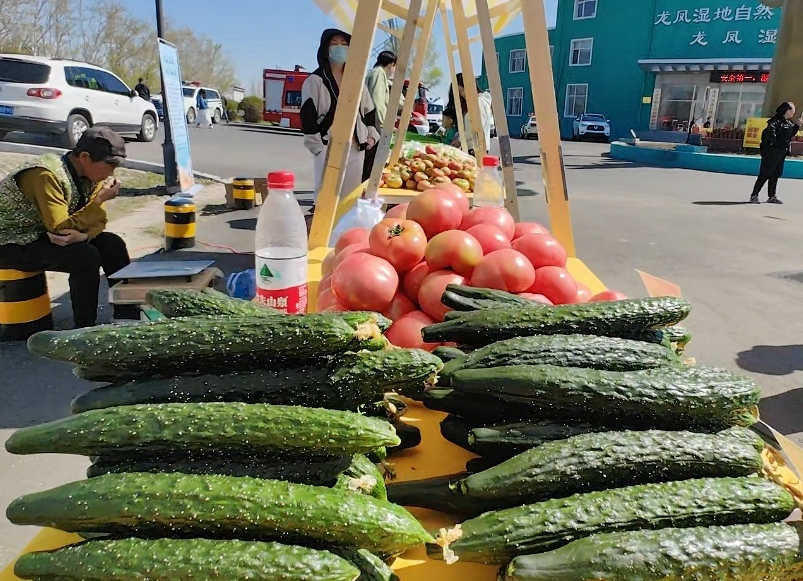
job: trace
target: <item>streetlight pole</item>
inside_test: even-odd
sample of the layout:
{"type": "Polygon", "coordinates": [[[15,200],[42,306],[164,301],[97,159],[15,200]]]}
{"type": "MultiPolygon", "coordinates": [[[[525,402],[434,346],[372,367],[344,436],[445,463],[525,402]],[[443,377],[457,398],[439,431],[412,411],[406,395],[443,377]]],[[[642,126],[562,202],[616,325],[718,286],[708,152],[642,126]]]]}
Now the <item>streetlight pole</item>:
{"type": "MultiPolygon", "coordinates": [[[[162,100],[162,108],[164,117],[163,124],[165,138],[162,146],[163,150],[164,175],[166,188],[168,193],[175,193],[181,190],[178,178],[178,170],[172,132],[167,103],[167,96],[164,77],[160,67],[161,88],[162,100]]],[[[156,12],[157,37],[163,40],[164,34],[162,0],[155,0],[156,12]]]]}

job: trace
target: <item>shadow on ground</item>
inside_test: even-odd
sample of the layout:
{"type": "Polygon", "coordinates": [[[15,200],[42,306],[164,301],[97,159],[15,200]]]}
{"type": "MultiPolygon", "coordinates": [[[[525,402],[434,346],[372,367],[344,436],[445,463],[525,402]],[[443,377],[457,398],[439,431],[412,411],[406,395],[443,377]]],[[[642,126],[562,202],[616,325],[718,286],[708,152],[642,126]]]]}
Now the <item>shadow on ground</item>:
{"type": "Polygon", "coordinates": [[[797,371],[803,371],[803,345],[795,345],[775,346],[759,345],[737,354],[736,362],[739,367],[745,370],[766,375],[779,376],[789,375],[797,371]]]}
{"type": "Polygon", "coordinates": [[[760,415],[762,420],[784,435],[795,434],[803,431],[803,388],[798,388],[773,396],[762,399],[760,406],[760,415]]]}
{"type": "Polygon", "coordinates": [[[751,203],[748,201],[693,201],[692,203],[693,205],[708,206],[729,206],[748,205],[751,203]]]}

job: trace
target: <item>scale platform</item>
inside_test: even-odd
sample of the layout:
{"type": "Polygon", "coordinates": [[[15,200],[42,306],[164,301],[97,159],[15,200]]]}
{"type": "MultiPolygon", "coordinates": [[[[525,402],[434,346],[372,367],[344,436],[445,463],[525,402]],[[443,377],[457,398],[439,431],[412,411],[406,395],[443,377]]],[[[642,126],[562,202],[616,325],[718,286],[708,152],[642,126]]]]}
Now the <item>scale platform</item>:
{"type": "Polygon", "coordinates": [[[116,308],[122,305],[134,305],[138,306],[146,303],[146,291],[157,289],[192,290],[200,291],[205,288],[214,286],[216,281],[224,275],[220,269],[212,267],[213,260],[189,260],[187,261],[141,261],[133,263],[109,277],[111,281],[117,281],[109,290],[109,303],[116,308]]]}

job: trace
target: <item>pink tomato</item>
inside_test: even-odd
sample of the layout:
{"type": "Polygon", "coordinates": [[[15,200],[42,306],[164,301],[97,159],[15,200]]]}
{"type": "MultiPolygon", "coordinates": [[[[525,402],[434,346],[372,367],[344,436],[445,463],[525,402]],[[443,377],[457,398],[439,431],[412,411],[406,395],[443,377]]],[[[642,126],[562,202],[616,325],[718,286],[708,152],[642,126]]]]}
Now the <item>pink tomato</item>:
{"type": "Polygon", "coordinates": [[[518,296],[526,299],[545,304],[550,306],[554,304],[551,301],[546,297],[542,295],[538,294],[529,293],[525,292],[526,293],[519,293],[518,296]]]}
{"type": "Polygon", "coordinates": [[[342,250],[351,245],[356,244],[360,244],[367,245],[369,242],[369,230],[364,228],[353,228],[344,232],[337,241],[334,249],[335,254],[339,254],[342,250]]]}
{"type": "Polygon", "coordinates": [[[436,235],[427,243],[425,255],[425,259],[431,271],[442,270],[450,268],[460,275],[468,277],[483,257],[483,250],[478,240],[468,233],[460,230],[449,230],[436,235]]]}
{"type": "Polygon", "coordinates": [[[529,234],[543,234],[552,235],[547,228],[540,224],[535,222],[521,222],[515,224],[515,228],[513,240],[515,240],[529,234]]]}
{"type": "Polygon", "coordinates": [[[431,273],[431,270],[425,261],[414,267],[404,275],[402,286],[404,293],[414,304],[418,305],[418,295],[420,287],[425,278],[431,273]]]}
{"type": "Polygon", "coordinates": [[[574,302],[577,297],[577,284],[571,275],[566,269],[555,266],[546,266],[535,270],[535,280],[533,284],[526,292],[536,294],[540,294],[546,297],[555,305],[566,304],[574,302]]]}
{"type": "Polygon", "coordinates": [[[513,218],[507,210],[503,208],[493,207],[475,207],[470,212],[463,220],[460,226],[460,230],[466,230],[479,224],[489,224],[497,226],[505,235],[509,241],[513,239],[515,231],[515,222],[513,218]]]}
{"type": "Polygon", "coordinates": [[[345,258],[336,269],[332,281],[332,289],[344,304],[348,305],[350,309],[381,312],[389,306],[398,289],[399,281],[398,274],[391,264],[384,259],[365,253],[355,253],[345,258]]]}
{"type": "Polygon", "coordinates": [[[471,284],[476,287],[496,289],[514,293],[524,292],[532,286],[535,278],[535,270],[524,255],[514,249],[501,249],[486,255],[474,270],[471,279],[471,284]]]}
{"type": "Polygon", "coordinates": [[[591,290],[585,285],[581,283],[577,282],[577,288],[578,288],[576,300],[573,302],[578,303],[585,303],[589,302],[592,296],[591,290]]]}
{"type": "Polygon", "coordinates": [[[318,285],[317,293],[319,295],[327,289],[331,288],[331,283],[332,275],[322,278],[318,285]]]}
{"type": "Polygon", "coordinates": [[[525,255],[536,269],[546,266],[550,266],[565,267],[567,260],[567,253],[561,244],[550,235],[542,234],[529,234],[513,241],[512,247],[525,255]]]}
{"type": "Polygon", "coordinates": [[[628,299],[628,296],[618,291],[607,290],[594,295],[590,298],[590,302],[598,302],[615,301],[624,300],[628,299]]]}
{"type": "Polygon", "coordinates": [[[461,206],[454,197],[449,195],[444,195],[443,191],[431,189],[423,192],[415,197],[409,204],[406,215],[406,219],[416,221],[423,229],[429,239],[444,231],[456,229],[460,226],[463,216],[461,206]]]}
{"type": "Polygon", "coordinates": [[[386,331],[385,335],[390,342],[397,347],[408,348],[416,348],[431,351],[439,345],[436,343],[424,343],[421,330],[425,327],[434,323],[433,319],[421,311],[413,311],[406,314],[394,322],[390,328],[386,331]]]}
{"type": "Polygon", "coordinates": [[[440,183],[434,186],[434,189],[447,193],[453,197],[457,202],[463,217],[467,216],[470,211],[470,204],[465,192],[461,187],[450,182],[443,182],[445,183],[440,183]]]}
{"type": "Polygon", "coordinates": [[[394,321],[399,319],[408,313],[417,310],[417,307],[401,292],[397,292],[390,304],[382,313],[385,316],[394,321]]]}
{"type": "Polygon", "coordinates": [[[402,203],[394,206],[388,210],[385,214],[385,218],[391,218],[403,220],[406,219],[406,214],[409,203],[402,203]]]}
{"type": "Polygon", "coordinates": [[[425,250],[427,246],[427,237],[419,224],[411,220],[402,220],[385,218],[370,230],[369,243],[372,253],[390,262],[398,272],[405,272],[421,262],[424,257],[425,250]]]}
{"type": "MultiPolygon", "coordinates": [[[[319,294],[317,300],[316,307],[318,311],[322,311],[336,304],[342,304],[338,297],[330,287],[319,294]]],[[[349,310],[346,308],[342,310],[349,310]]]]}
{"type": "Polygon", "coordinates": [[[488,224],[478,224],[465,231],[477,239],[482,247],[484,254],[488,254],[497,250],[506,249],[511,248],[511,243],[503,231],[494,225],[488,224]]]}
{"type": "Polygon", "coordinates": [[[463,277],[453,272],[441,270],[433,272],[426,277],[420,287],[418,298],[418,303],[423,311],[435,321],[441,323],[444,319],[445,313],[452,310],[441,303],[441,298],[448,284],[467,285],[467,280],[463,277]]]}
{"type": "Polygon", "coordinates": [[[339,252],[336,256],[333,267],[333,273],[336,272],[342,262],[350,255],[358,253],[366,253],[370,254],[371,250],[369,244],[361,244],[353,244],[348,246],[339,252]]]}
{"type": "Polygon", "coordinates": [[[322,261],[321,266],[322,276],[329,276],[333,273],[334,269],[334,264],[336,256],[334,250],[331,250],[322,261]]]}

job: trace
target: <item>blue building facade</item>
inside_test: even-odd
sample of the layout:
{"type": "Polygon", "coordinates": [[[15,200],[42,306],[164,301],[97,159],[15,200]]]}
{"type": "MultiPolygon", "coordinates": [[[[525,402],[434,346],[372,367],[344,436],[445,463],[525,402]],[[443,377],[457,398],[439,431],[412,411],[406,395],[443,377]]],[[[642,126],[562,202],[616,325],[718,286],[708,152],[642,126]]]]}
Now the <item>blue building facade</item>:
{"type": "MultiPolygon", "coordinates": [[[[757,0],[559,0],[556,27],[549,32],[553,71],[562,138],[572,138],[574,117],[584,113],[599,113],[611,120],[612,138],[624,136],[631,132],[682,131],[692,119],[703,122],[709,120],[713,127],[743,128],[747,118],[762,116],[762,107],[780,26],[780,10],[766,7],[757,0]]],[[[515,136],[533,108],[523,33],[496,38],[506,113],[511,134],[515,136]]]]}

